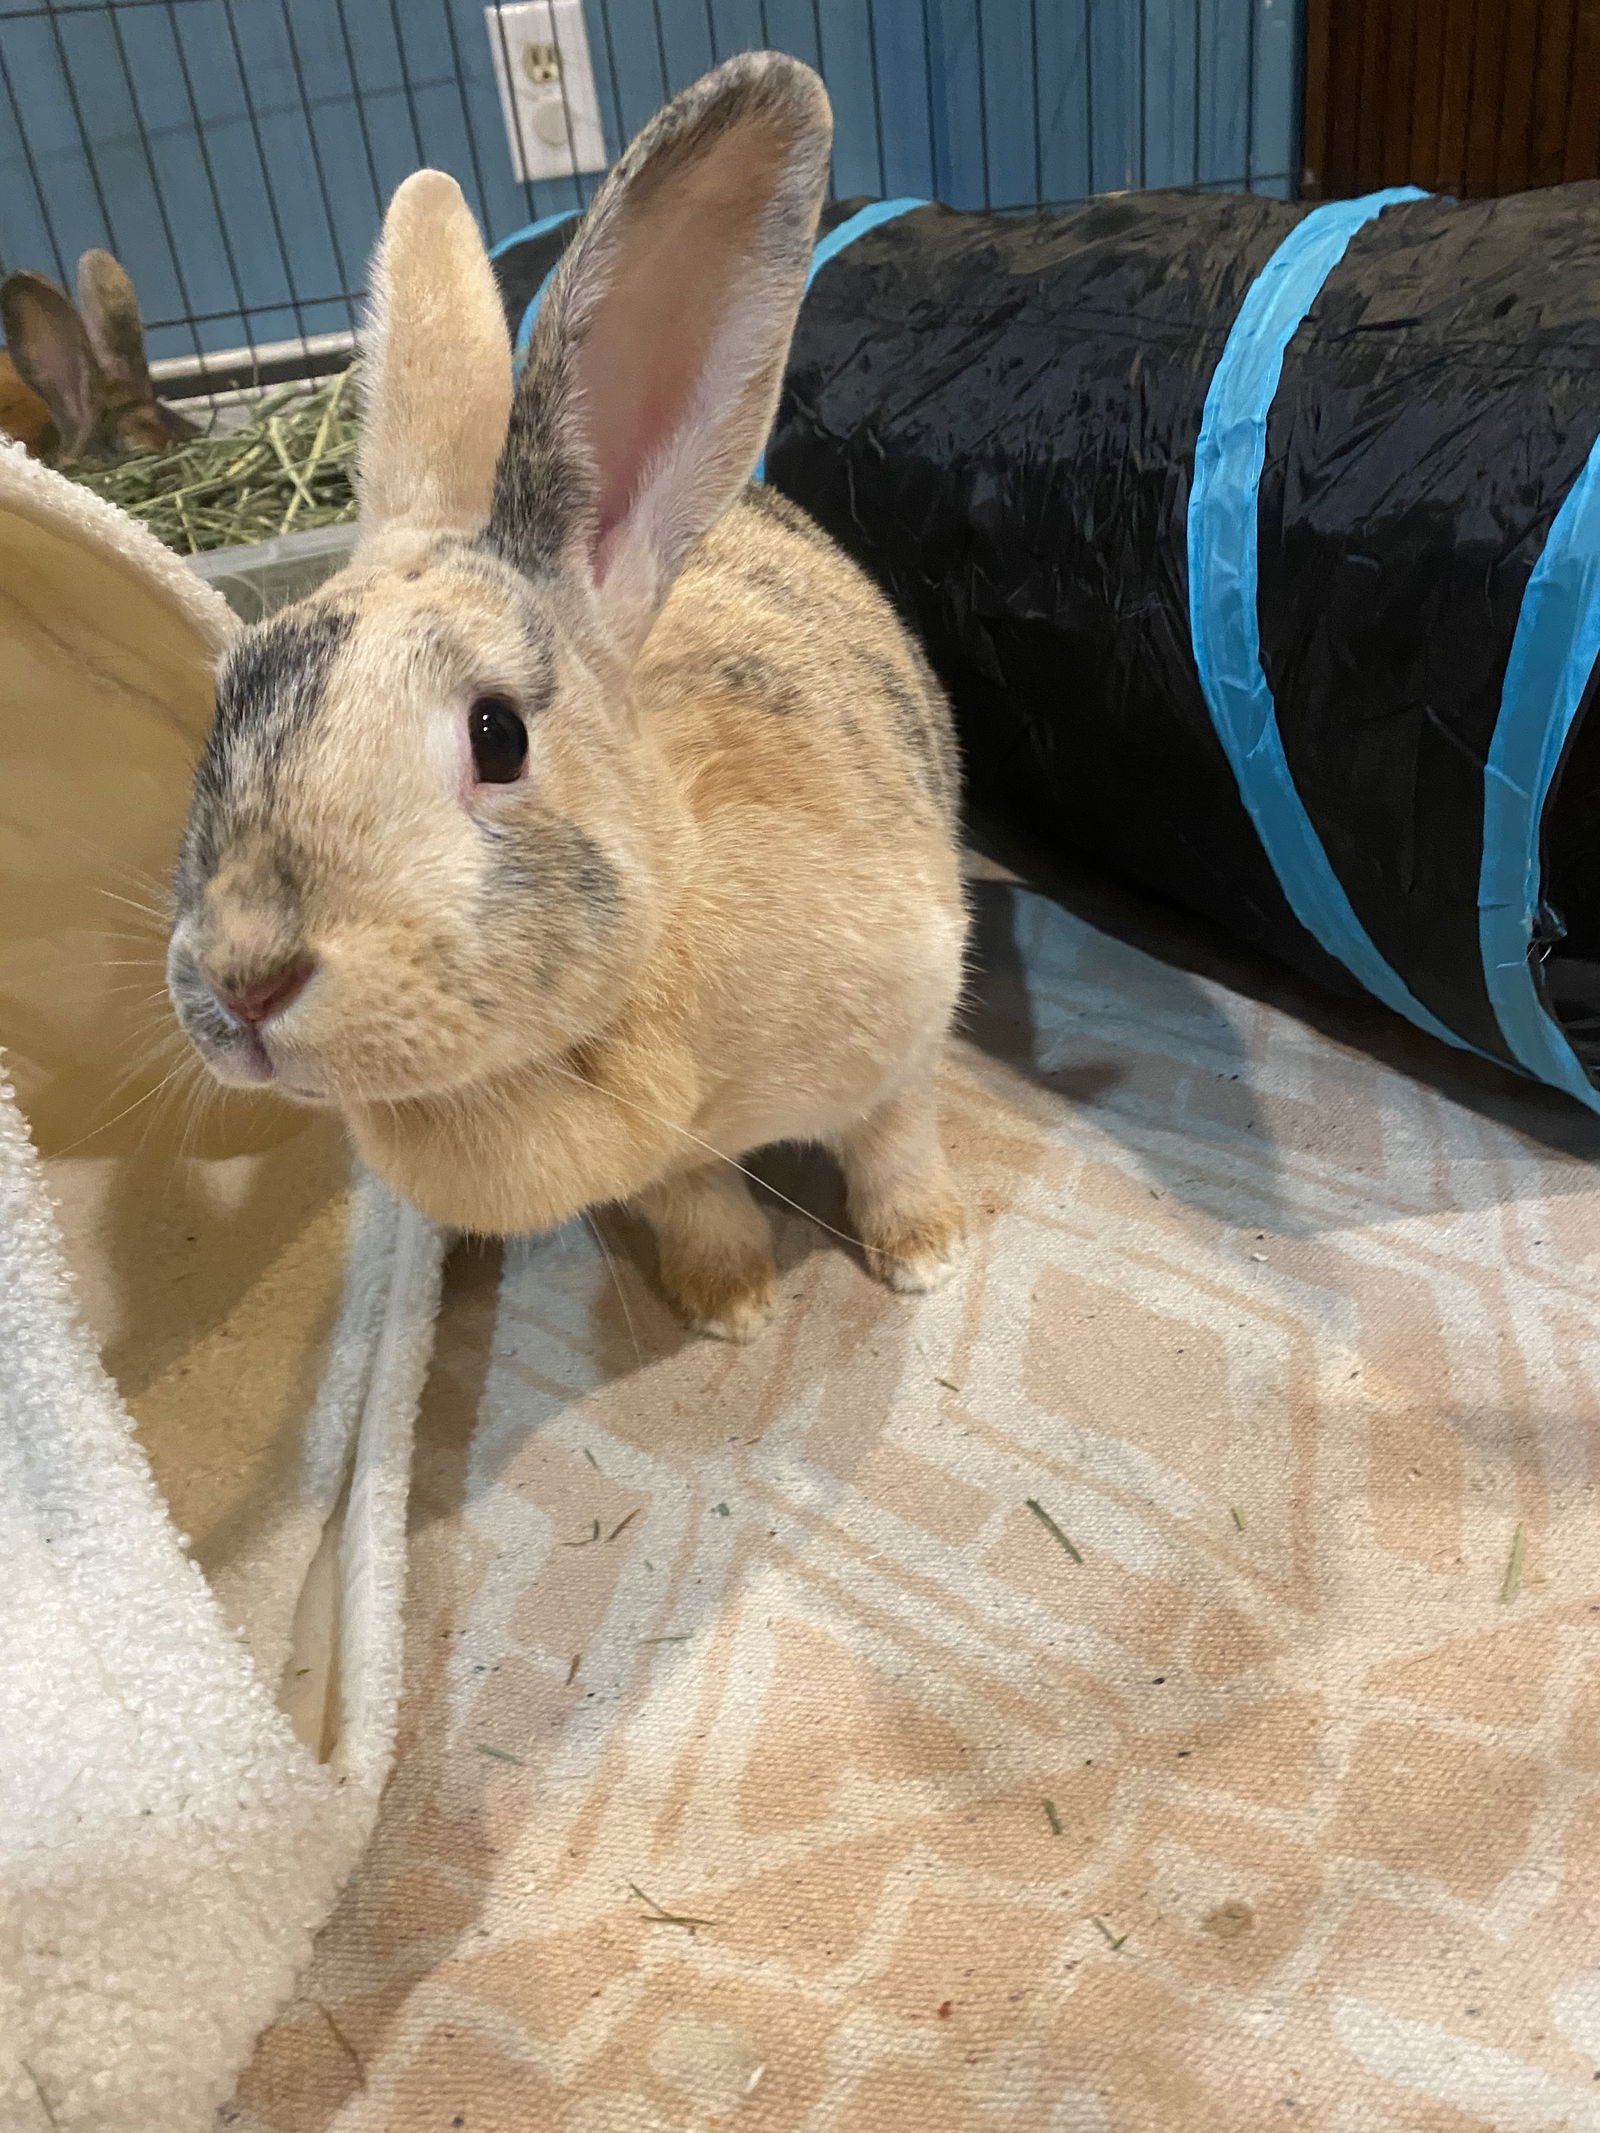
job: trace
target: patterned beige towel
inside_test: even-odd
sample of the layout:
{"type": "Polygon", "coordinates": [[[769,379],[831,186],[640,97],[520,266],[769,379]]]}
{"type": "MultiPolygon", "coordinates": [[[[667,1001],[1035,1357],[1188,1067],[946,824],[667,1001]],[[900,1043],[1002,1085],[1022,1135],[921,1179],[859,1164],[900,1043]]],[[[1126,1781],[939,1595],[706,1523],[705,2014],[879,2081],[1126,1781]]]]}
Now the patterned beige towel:
{"type": "MultiPolygon", "coordinates": [[[[372,1851],[323,1940],[306,1994],[263,2042],[234,2111],[248,2133],[1141,2133],[1579,2133],[1600,2121],[1600,1134],[1574,1109],[1395,1036],[1399,1068],[1100,933],[1037,893],[979,885],[983,967],[968,1036],[948,1071],[948,1132],[978,1223],[962,1279],[921,1304],[875,1288],[835,1239],[796,1216],[786,1223],[786,1307],[767,1339],[744,1353],[681,1338],[636,1268],[637,1238],[573,1232],[453,1263],[421,1431],[401,1752],[372,1851]]],[[[798,1164],[770,1175],[835,1222],[826,1173],[798,1164]]]]}

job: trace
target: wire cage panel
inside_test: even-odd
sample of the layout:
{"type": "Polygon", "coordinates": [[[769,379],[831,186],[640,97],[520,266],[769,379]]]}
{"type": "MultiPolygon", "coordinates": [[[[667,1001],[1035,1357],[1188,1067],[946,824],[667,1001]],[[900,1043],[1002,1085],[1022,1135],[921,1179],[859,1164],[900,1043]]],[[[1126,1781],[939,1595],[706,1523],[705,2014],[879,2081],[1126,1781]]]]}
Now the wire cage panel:
{"type": "MultiPolygon", "coordinates": [[[[434,163],[460,178],[492,238],[590,197],[596,174],[523,184],[513,175],[484,11],[479,0],[0,0],[0,267],[34,266],[68,281],[80,250],[106,244],[135,278],[156,360],[349,334],[383,202],[409,170],[434,163]]],[[[966,207],[1016,208],[1153,184],[1290,193],[1297,160],[1302,0],[584,0],[609,156],[679,87],[734,50],[770,44],[820,67],[836,106],[835,192],[915,195],[966,207]]]]}

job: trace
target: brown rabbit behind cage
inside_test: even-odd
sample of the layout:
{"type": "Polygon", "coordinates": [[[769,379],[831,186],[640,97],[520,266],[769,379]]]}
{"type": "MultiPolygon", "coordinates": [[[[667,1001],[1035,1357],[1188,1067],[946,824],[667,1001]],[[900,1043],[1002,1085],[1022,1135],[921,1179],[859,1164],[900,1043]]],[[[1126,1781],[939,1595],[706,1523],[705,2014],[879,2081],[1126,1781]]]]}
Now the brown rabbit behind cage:
{"type": "Polygon", "coordinates": [[[136,295],[126,271],[107,251],[89,249],[79,260],[77,309],[57,283],[29,270],[14,271],[0,286],[0,318],[7,346],[0,360],[0,431],[21,441],[34,457],[59,465],[106,460],[133,453],[159,451],[199,434],[197,424],[158,400],[150,374],[136,295]]]}
{"type": "Polygon", "coordinates": [[[4,350],[0,350],[0,440],[10,439],[21,443],[31,456],[46,461],[53,459],[59,446],[59,437],[48,406],[25,382],[4,350]]]}

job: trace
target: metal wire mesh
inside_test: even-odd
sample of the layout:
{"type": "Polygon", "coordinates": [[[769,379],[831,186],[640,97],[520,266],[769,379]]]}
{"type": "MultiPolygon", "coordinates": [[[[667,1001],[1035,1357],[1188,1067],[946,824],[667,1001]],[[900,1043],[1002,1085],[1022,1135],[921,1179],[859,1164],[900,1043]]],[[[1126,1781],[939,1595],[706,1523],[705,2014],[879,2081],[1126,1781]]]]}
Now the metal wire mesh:
{"type": "MultiPolygon", "coordinates": [[[[158,373],[200,375],[213,391],[335,367],[347,359],[367,258],[386,197],[409,170],[434,163],[459,177],[491,238],[589,198],[599,174],[575,167],[552,179],[518,180],[497,82],[494,40],[510,68],[505,12],[467,0],[0,0],[0,268],[34,267],[70,284],[77,254],[100,244],[124,261],[139,291],[158,373]]],[[[838,194],[915,194],[970,208],[1013,209],[1149,185],[1290,193],[1297,161],[1301,0],[582,0],[607,155],[612,157],[666,96],[731,51],[770,44],[820,67],[836,105],[835,189],[838,194]]]]}

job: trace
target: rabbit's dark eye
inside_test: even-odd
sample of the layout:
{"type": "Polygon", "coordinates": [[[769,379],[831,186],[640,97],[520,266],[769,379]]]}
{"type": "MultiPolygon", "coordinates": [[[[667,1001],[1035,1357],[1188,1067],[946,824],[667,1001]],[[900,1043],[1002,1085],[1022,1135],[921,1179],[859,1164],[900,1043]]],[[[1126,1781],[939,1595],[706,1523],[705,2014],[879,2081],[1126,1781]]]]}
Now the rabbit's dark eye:
{"type": "Polygon", "coordinates": [[[521,715],[503,698],[487,696],[477,699],[470,710],[468,724],[475,774],[479,783],[510,783],[519,777],[526,762],[528,750],[527,732],[521,715]]]}

